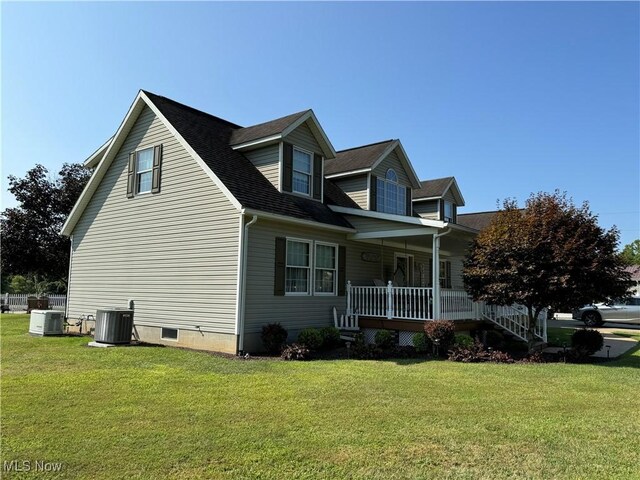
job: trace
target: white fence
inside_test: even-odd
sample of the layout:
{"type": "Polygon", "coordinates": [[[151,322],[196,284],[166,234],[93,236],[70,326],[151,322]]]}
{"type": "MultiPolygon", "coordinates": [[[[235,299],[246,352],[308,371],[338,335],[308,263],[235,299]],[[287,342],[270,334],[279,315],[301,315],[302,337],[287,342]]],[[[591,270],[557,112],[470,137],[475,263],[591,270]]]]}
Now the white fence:
{"type": "MultiPolygon", "coordinates": [[[[27,298],[36,296],[33,294],[12,294],[6,293],[2,295],[2,304],[8,306],[11,311],[27,311],[27,298]]],[[[66,306],[66,295],[48,295],[49,303],[49,309],[64,311],[66,306]]]]}

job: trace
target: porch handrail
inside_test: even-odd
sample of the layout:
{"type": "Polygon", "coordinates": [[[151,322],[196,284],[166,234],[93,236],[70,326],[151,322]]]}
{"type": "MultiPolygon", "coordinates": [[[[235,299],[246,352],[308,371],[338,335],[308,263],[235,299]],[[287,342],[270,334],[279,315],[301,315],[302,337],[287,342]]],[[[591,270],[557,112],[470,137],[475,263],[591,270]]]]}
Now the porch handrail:
{"type": "Polygon", "coordinates": [[[355,286],[348,282],[347,287],[347,311],[350,315],[357,310],[359,315],[376,317],[418,320],[432,319],[433,288],[424,287],[394,287],[390,280],[386,286],[355,286]]]}
{"type": "MultiPolygon", "coordinates": [[[[528,341],[529,321],[529,317],[525,310],[519,305],[509,306],[502,306],[485,304],[482,309],[482,317],[496,324],[524,341],[528,341]]],[[[540,313],[533,332],[535,337],[547,343],[547,330],[546,311],[540,313]]]]}

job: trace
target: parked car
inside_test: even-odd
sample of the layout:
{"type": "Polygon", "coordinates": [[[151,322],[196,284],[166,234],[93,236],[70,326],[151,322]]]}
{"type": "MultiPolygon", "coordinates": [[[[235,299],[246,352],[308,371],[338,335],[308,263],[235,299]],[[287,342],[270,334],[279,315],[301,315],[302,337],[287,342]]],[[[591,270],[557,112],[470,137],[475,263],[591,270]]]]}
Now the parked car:
{"type": "Polygon", "coordinates": [[[640,296],[634,296],[621,300],[615,300],[611,302],[588,305],[574,311],[572,315],[573,319],[583,321],[586,326],[593,327],[602,325],[605,322],[630,323],[636,323],[640,324],[640,296]]]}

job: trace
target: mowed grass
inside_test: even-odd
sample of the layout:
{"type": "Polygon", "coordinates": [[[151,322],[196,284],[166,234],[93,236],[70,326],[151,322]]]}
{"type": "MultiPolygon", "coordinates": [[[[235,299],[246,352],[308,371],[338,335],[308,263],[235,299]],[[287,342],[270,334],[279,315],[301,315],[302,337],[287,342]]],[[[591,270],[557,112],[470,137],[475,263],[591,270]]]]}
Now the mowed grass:
{"type": "MultiPolygon", "coordinates": [[[[87,348],[87,337],[29,337],[27,315],[1,316],[2,352],[2,460],[63,462],[63,472],[40,474],[41,478],[132,479],[142,478],[215,479],[259,478],[264,479],[383,479],[614,478],[627,479],[640,478],[640,352],[636,351],[619,361],[597,365],[546,364],[538,365],[465,364],[442,361],[328,361],[294,362],[225,359],[201,352],[159,347],[87,348]]],[[[1,478],[38,478],[34,472],[4,472],[1,478]]]]}

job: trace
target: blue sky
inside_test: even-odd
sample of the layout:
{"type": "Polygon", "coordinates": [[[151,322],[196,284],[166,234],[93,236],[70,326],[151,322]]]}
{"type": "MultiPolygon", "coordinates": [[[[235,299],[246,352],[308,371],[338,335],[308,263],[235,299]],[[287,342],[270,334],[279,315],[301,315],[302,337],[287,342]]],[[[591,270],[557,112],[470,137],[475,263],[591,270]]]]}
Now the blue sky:
{"type": "Polygon", "coordinates": [[[531,192],[565,190],[579,203],[587,199],[605,228],[615,224],[621,229],[623,245],[640,236],[640,4],[636,2],[441,3],[2,3],[2,208],[16,204],[6,191],[8,174],[21,176],[37,162],[56,172],[63,162],[81,162],[115,132],[140,87],[246,126],[312,107],[337,150],[392,138],[400,138],[421,179],[455,175],[467,202],[461,213],[495,209],[497,200],[514,196],[522,204],[531,192]]]}

